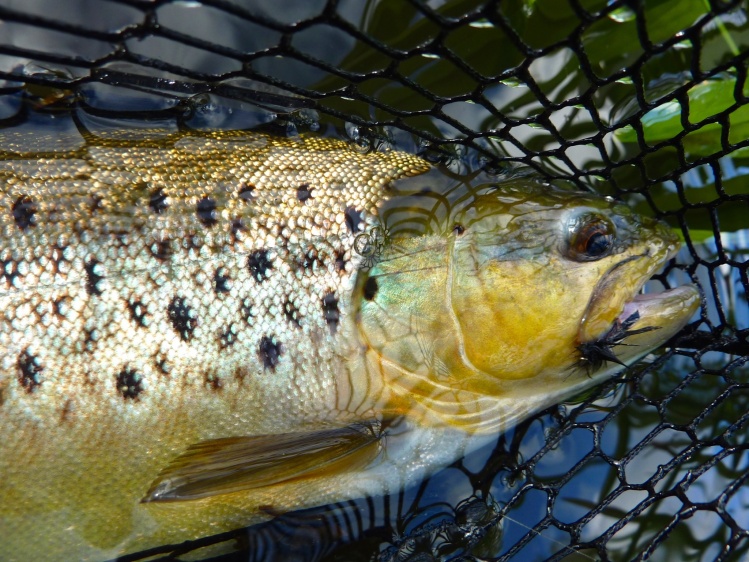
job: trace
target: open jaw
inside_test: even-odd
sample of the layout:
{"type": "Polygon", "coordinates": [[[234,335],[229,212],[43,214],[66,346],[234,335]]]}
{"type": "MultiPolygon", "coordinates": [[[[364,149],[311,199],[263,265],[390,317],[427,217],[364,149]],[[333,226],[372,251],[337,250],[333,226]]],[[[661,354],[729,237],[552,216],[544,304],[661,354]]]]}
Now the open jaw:
{"type": "Polygon", "coordinates": [[[652,270],[646,275],[637,275],[627,283],[623,275],[615,275],[603,285],[603,289],[610,289],[613,282],[631,286],[629,299],[620,290],[608,292],[591,300],[592,315],[596,314],[596,308],[601,309],[605,296],[610,299],[611,306],[609,314],[619,312],[612,322],[608,322],[601,330],[601,317],[595,319],[595,331],[591,331],[591,326],[585,323],[591,318],[587,317],[581,321],[579,347],[582,361],[597,370],[606,362],[628,365],[667,341],[682,329],[698,309],[700,304],[700,295],[695,285],[686,285],[656,293],[639,293],[650,276],[652,270]]]}

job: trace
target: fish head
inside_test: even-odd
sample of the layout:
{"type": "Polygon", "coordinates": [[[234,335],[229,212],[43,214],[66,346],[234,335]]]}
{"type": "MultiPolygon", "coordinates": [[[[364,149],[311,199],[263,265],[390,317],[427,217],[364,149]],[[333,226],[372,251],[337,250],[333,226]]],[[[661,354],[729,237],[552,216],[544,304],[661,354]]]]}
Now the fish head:
{"type": "Polygon", "coordinates": [[[515,180],[505,185],[484,187],[469,203],[451,213],[441,226],[418,236],[391,239],[380,262],[362,276],[358,317],[360,333],[392,388],[427,407],[444,421],[457,425],[488,427],[507,424],[580,392],[665,343],[685,326],[700,305],[697,288],[687,285],[659,293],[640,294],[644,284],[676,254],[680,241],[664,223],[638,215],[624,204],[593,194],[553,189],[530,180],[515,180]]]}

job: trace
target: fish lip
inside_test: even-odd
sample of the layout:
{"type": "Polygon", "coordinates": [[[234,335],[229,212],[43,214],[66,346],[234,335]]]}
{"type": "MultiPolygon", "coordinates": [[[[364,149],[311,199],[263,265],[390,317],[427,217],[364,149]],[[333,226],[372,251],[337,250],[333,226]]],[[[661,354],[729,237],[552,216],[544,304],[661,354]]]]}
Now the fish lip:
{"type": "Polygon", "coordinates": [[[680,297],[684,300],[690,299],[693,295],[698,294],[696,287],[691,284],[686,284],[662,291],[650,293],[638,293],[630,300],[626,302],[621,313],[617,317],[617,322],[623,322],[635,313],[645,308],[653,303],[661,303],[667,300],[680,297]]]}
{"type": "MultiPolygon", "coordinates": [[[[616,273],[625,265],[641,259],[647,259],[652,257],[653,252],[649,249],[642,253],[629,256],[613,264],[600,280],[580,323],[580,328],[578,334],[578,342],[580,346],[601,342],[605,343],[609,335],[619,326],[626,324],[633,324],[632,315],[646,309],[650,311],[657,308],[658,303],[664,304],[664,308],[677,307],[680,300],[686,303],[700,295],[694,285],[689,284],[663,291],[643,294],[641,292],[646,283],[651,280],[654,273],[661,269],[678,254],[679,244],[668,244],[663,258],[652,263],[636,282],[632,283],[632,290],[629,298],[623,301],[614,320],[605,325],[599,325],[597,331],[584,336],[586,329],[590,330],[588,324],[591,309],[595,310],[597,301],[606,296],[608,284],[617,282],[616,273]],[[599,293],[603,293],[603,297],[599,293]]],[[[688,319],[678,318],[679,329],[685,324],[688,319]]],[[[640,319],[636,322],[645,319],[646,315],[640,313],[640,319]]]]}
{"type": "MultiPolygon", "coordinates": [[[[613,324],[626,321],[635,311],[639,311],[639,307],[635,303],[648,303],[656,301],[662,302],[668,297],[676,293],[681,289],[685,287],[695,287],[692,285],[684,285],[671,289],[650,293],[643,293],[641,292],[647,282],[653,278],[652,274],[641,278],[637,284],[632,298],[625,302],[616,320],[613,324]]],[[[658,271],[677,255],[679,250],[678,246],[671,245],[662,261],[658,264],[654,271],[658,271]]],[[[636,256],[644,258],[649,257],[649,252],[636,256]]],[[[616,265],[621,265],[628,260],[623,260],[616,265]]]]}

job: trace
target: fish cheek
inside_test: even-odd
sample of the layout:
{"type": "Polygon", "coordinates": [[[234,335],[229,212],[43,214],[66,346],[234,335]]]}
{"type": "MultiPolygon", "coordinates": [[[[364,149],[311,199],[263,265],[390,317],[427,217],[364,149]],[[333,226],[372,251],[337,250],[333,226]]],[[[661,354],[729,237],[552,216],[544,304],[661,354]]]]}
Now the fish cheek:
{"type": "MultiPolygon", "coordinates": [[[[524,379],[562,370],[576,361],[575,348],[580,318],[588,302],[589,292],[582,289],[574,274],[559,259],[527,260],[489,260],[478,265],[468,253],[456,252],[453,264],[451,295],[452,310],[461,333],[463,354],[466,361],[479,371],[491,376],[493,381],[524,379]]],[[[492,394],[492,388],[475,388],[479,393],[492,394]]],[[[487,379],[480,379],[485,387],[487,379]]]]}

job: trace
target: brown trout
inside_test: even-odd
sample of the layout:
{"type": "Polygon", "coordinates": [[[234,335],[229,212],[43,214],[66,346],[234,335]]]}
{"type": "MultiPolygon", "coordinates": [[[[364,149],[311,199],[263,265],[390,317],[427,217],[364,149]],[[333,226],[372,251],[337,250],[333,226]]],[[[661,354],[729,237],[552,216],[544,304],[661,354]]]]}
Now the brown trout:
{"type": "Polygon", "coordinates": [[[415,156],[393,151],[360,154],[341,141],[316,138],[280,139],[257,133],[179,135],[151,144],[94,142],[72,153],[7,157],[0,162],[0,556],[4,560],[97,560],[246,526],[285,511],[396,490],[443,467],[517,421],[581,391],[665,342],[686,324],[698,306],[698,293],[691,285],[656,294],[639,294],[644,283],[674,254],[679,243],[666,227],[601,196],[557,190],[528,179],[483,186],[443,204],[443,213],[412,221],[428,192],[392,197],[394,180],[428,173],[429,165],[415,156]]]}

